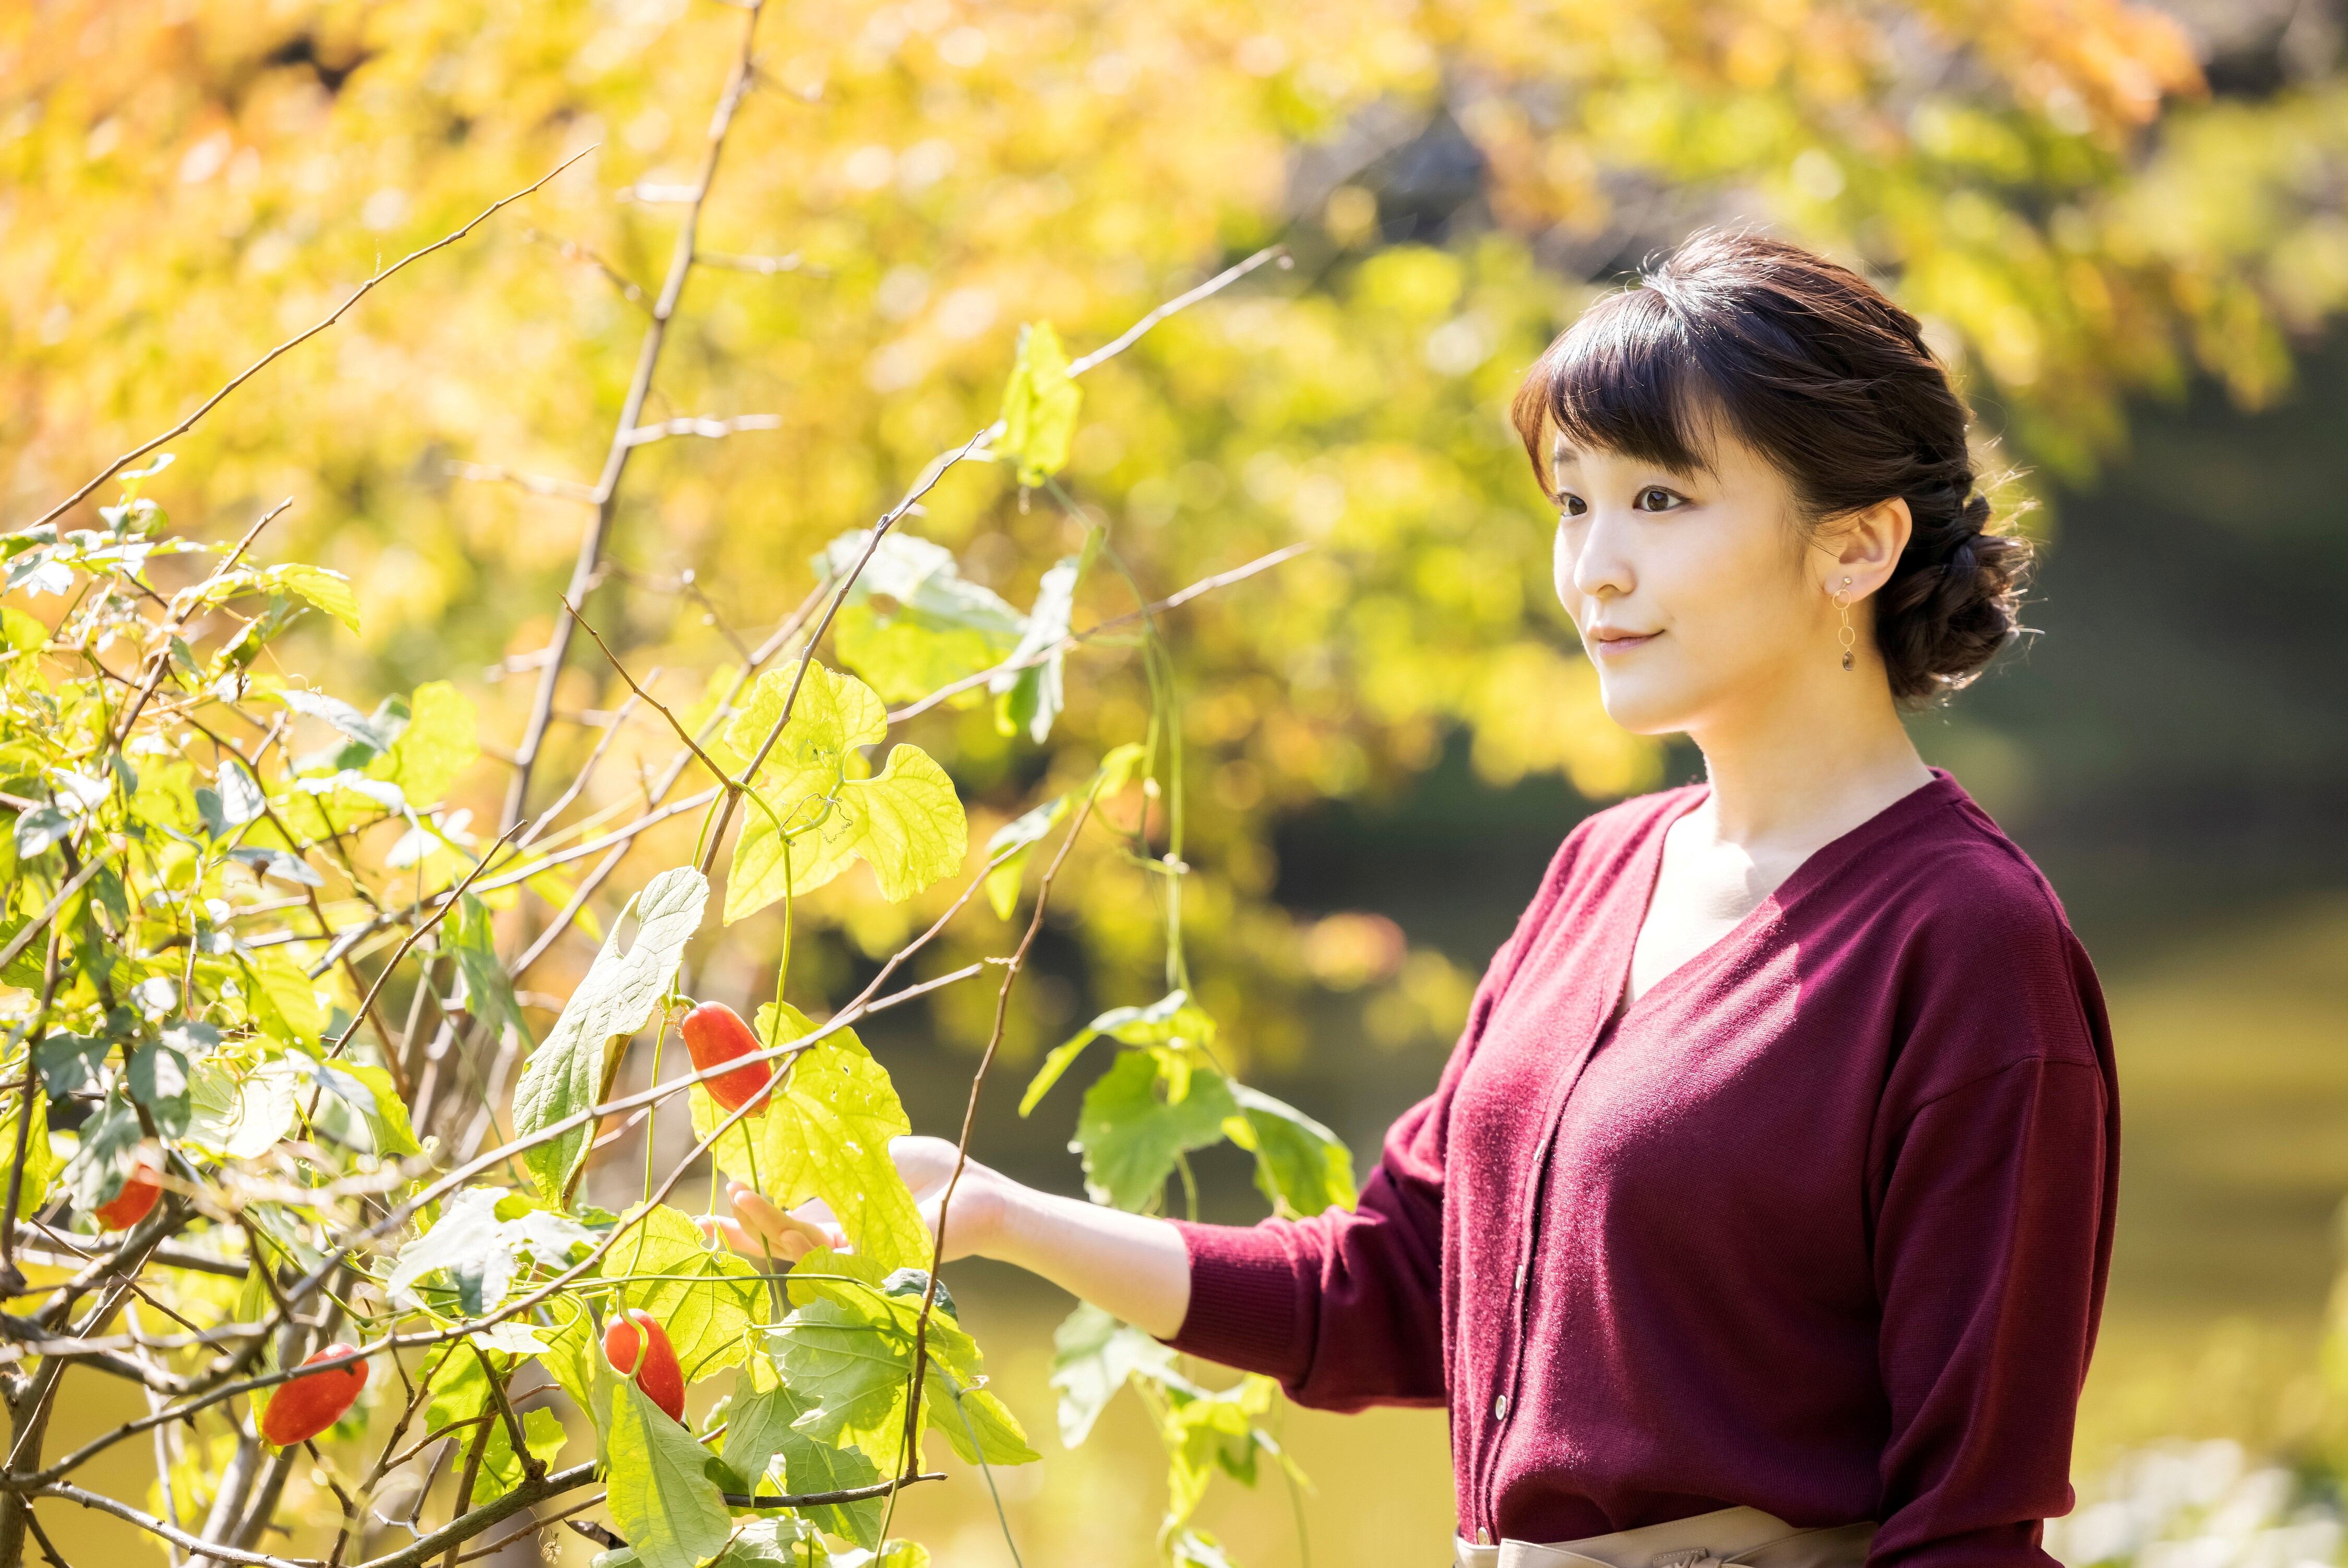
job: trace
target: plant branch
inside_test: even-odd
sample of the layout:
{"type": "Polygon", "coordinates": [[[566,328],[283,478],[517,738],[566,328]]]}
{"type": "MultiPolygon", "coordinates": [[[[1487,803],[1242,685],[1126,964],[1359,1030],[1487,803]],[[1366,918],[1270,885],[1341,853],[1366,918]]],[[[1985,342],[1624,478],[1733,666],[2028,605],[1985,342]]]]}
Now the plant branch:
{"type": "Polygon", "coordinates": [[[221,401],[276,359],[332,325],[376,287],[417,261],[458,242],[506,206],[532,193],[595,149],[592,146],[571,156],[533,183],[494,202],[461,228],[377,271],[322,320],[272,349],[222,386],[176,425],[120,456],[71,495],[37,519],[32,526],[50,523],[78,504],[124,468],[189,430],[221,401]]]}

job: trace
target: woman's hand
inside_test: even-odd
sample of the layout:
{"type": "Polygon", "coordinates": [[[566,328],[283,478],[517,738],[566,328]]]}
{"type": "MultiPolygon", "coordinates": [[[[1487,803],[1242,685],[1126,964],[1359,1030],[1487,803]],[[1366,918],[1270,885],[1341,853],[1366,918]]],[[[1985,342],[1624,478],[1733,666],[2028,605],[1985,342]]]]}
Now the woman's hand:
{"type": "MultiPolygon", "coordinates": [[[[945,1259],[985,1255],[1026,1268],[1157,1337],[1172,1338],[1184,1321],[1190,1290],[1186,1243],[1168,1222],[1029,1189],[973,1161],[964,1161],[946,1211],[945,1259]]],[[[749,1256],[792,1264],[818,1244],[845,1250],[850,1245],[829,1209],[815,1201],[786,1212],[741,1182],[729,1185],[731,1216],[705,1216],[703,1229],[749,1256]]],[[[942,1205],[958,1160],[955,1144],[932,1137],[893,1138],[889,1150],[934,1242],[942,1205]]]]}
{"type": "MultiPolygon", "coordinates": [[[[747,1184],[733,1181],[726,1189],[732,1216],[706,1215],[701,1222],[705,1233],[721,1237],[738,1253],[789,1264],[819,1244],[845,1251],[851,1246],[829,1209],[818,1200],[786,1212],[747,1184]]],[[[948,1261],[974,1254],[987,1255],[1003,1235],[1005,1216],[1016,1192],[1024,1190],[974,1160],[965,1162],[947,1209],[948,1241],[944,1257],[948,1261]]],[[[933,1243],[936,1237],[940,1210],[957,1160],[957,1145],[932,1136],[893,1138],[889,1152],[913,1197],[933,1243]]]]}

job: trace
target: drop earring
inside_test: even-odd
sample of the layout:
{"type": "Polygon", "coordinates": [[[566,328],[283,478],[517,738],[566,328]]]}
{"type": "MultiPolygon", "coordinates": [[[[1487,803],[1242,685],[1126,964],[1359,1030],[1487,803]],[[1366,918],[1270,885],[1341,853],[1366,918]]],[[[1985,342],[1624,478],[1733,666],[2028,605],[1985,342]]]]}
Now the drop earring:
{"type": "Polygon", "coordinates": [[[1845,673],[1853,670],[1856,634],[1850,619],[1847,597],[1853,579],[1845,576],[1841,588],[1834,592],[1833,598],[1842,615],[1837,639],[1841,649],[1840,665],[1845,673]]]}

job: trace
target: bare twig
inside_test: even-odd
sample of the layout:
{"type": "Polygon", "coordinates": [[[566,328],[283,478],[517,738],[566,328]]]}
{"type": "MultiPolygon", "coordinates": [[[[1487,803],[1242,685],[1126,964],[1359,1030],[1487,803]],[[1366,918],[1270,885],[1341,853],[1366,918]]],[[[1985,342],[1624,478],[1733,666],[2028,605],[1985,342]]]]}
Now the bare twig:
{"type": "Polygon", "coordinates": [[[472,481],[510,484],[531,493],[593,505],[595,498],[592,488],[577,481],[521,472],[500,466],[450,460],[446,469],[453,477],[472,481]]]}
{"type": "Polygon", "coordinates": [[[530,185],[497,201],[459,229],[377,271],[322,320],[272,349],[222,386],[175,426],[121,455],[71,495],[36,520],[33,526],[52,522],[86,499],[124,468],[189,430],[223,399],[283,355],[331,326],[372,290],[413,263],[462,239],[507,205],[532,193],[594,150],[592,146],[573,154],[530,185]]]}
{"type": "MultiPolygon", "coordinates": [[[[615,516],[618,489],[635,445],[629,439],[637,428],[667,340],[668,328],[693,266],[701,217],[737,110],[752,82],[757,37],[763,3],[748,7],[737,57],[711,122],[702,170],[676,237],[667,273],[641,345],[636,366],[618,416],[601,473],[593,488],[596,513],[583,533],[565,599],[582,603],[590,590],[615,516]]],[[[530,784],[551,718],[555,692],[569,648],[571,622],[555,623],[521,740],[518,746],[501,824],[510,828],[527,813],[530,784]]]]}
{"type": "Polygon", "coordinates": [[[1143,620],[1159,612],[1173,609],[1217,588],[1238,583],[1302,554],[1313,548],[1309,542],[1298,542],[1268,553],[1234,569],[1203,579],[1146,606],[1102,621],[1023,656],[1009,659],[947,685],[887,714],[891,725],[905,722],[963,692],[985,686],[997,676],[1044,663],[1106,632],[1143,620]]]}
{"type": "MultiPolygon", "coordinates": [[[[966,1166],[982,1089],[1004,1033],[1009,995],[1045,921],[1052,886],[1092,810],[1099,782],[1097,775],[1042,879],[1029,924],[1005,966],[989,1039],[973,1072],[957,1145],[956,1160],[940,1198],[932,1260],[916,1323],[909,1384],[902,1470],[911,1470],[916,1463],[926,1360],[926,1336],[936,1298],[952,1200],[966,1166]]],[[[885,1541],[889,1519],[885,1513],[880,1534],[885,1541]]],[[[893,1513],[893,1494],[888,1512],[893,1513]]]]}
{"type": "Polygon", "coordinates": [[[680,437],[721,438],[735,433],[781,428],[782,419],[777,415],[745,415],[724,418],[679,418],[634,428],[624,432],[622,438],[631,447],[646,445],[666,438],[680,437]]]}

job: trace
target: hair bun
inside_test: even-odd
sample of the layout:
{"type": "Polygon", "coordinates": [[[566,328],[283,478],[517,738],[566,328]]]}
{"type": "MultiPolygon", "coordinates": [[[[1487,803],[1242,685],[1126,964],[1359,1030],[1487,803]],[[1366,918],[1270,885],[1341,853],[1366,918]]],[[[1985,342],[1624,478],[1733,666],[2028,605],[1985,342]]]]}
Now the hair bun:
{"type": "Polygon", "coordinates": [[[1930,519],[1910,497],[1915,526],[1901,567],[1878,597],[1877,630],[1897,698],[1921,702],[1968,686],[1996,654],[2020,635],[2019,603],[2034,550],[2026,540],[1988,531],[1993,511],[1986,496],[1972,492],[1963,503],[1930,519]]]}

